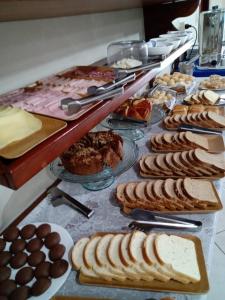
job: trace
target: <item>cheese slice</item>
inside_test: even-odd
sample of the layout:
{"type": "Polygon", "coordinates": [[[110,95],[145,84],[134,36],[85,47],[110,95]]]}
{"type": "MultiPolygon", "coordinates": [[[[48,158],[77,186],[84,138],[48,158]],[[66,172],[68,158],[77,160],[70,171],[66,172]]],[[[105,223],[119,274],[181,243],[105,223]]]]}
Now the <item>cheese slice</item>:
{"type": "Polygon", "coordinates": [[[21,140],[40,130],[42,126],[42,122],[31,114],[25,111],[18,108],[4,107],[0,107],[0,149],[1,149],[13,142],[21,140]]]}

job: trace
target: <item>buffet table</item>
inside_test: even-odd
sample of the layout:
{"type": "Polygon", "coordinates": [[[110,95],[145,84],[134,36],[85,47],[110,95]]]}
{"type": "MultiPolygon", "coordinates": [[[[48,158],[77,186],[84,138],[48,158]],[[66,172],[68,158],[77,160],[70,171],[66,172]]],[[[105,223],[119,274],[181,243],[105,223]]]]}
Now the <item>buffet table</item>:
{"type": "MultiPolygon", "coordinates": [[[[114,194],[116,186],[119,183],[140,179],[137,168],[137,163],[134,166],[123,174],[117,177],[113,185],[103,190],[96,192],[87,191],[79,184],[64,182],[59,183],[59,188],[71,195],[95,211],[94,215],[89,220],[73,209],[66,205],[61,205],[54,208],[51,202],[50,196],[46,197],[26,218],[22,221],[20,225],[36,222],[45,222],[55,223],[60,225],[67,229],[75,242],[81,237],[90,235],[100,231],[127,231],[130,219],[121,214],[120,209],[115,200],[114,194]]],[[[148,291],[99,287],[81,285],[75,280],[77,273],[72,271],[62,288],[58,291],[57,295],[83,296],[130,300],[155,298],[159,299],[164,296],[173,296],[178,300],[205,299],[207,295],[189,295],[162,293],[155,293],[148,291]]],[[[209,274],[211,250],[214,240],[214,233],[216,218],[216,213],[210,214],[202,214],[184,215],[186,217],[201,221],[203,224],[202,230],[195,234],[200,238],[202,242],[207,269],[209,274]]],[[[137,142],[139,150],[139,157],[143,154],[149,152],[148,142],[151,135],[163,131],[159,124],[152,126],[151,130],[146,133],[144,138],[137,142]]],[[[221,193],[222,180],[216,182],[217,189],[221,193]]]]}

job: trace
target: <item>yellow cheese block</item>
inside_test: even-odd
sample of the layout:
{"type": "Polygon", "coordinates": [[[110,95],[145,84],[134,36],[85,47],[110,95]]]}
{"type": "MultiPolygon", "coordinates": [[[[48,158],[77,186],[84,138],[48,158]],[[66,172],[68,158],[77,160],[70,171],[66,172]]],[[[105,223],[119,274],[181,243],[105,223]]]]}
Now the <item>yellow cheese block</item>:
{"type": "Polygon", "coordinates": [[[31,114],[23,110],[17,108],[7,107],[2,106],[1,108],[0,106],[0,149],[4,148],[4,147],[13,142],[23,139],[40,130],[42,126],[42,122],[31,114]]]}

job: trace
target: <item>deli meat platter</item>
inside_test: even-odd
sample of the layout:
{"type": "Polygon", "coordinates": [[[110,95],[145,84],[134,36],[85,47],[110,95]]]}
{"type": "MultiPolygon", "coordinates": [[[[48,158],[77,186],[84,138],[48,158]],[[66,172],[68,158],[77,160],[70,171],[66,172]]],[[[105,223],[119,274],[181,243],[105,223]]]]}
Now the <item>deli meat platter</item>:
{"type": "Polygon", "coordinates": [[[74,67],[61,73],[48,77],[42,80],[39,80],[29,86],[12,91],[0,96],[0,105],[9,105],[27,110],[27,111],[53,117],[64,120],[69,121],[75,120],[99,103],[99,102],[86,106],[77,113],[68,116],[60,107],[60,101],[64,98],[82,99],[87,96],[87,87],[94,86],[98,87],[114,81],[117,78],[114,69],[107,67],[85,66],[80,67],[74,67]]]}

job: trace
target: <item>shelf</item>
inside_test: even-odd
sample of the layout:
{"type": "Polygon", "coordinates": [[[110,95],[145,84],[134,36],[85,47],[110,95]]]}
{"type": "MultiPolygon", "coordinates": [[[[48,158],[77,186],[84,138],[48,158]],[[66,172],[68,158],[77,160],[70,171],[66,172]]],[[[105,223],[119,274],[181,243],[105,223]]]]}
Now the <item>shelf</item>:
{"type": "Polygon", "coordinates": [[[105,118],[108,114],[112,112],[120,105],[131,96],[152,79],[160,72],[191,47],[192,43],[188,42],[170,55],[170,56],[163,61],[160,67],[151,70],[141,76],[133,83],[126,87],[124,94],[111,100],[101,103],[75,121],[69,122],[67,127],[61,131],[34,148],[24,155],[17,159],[9,160],[0,159],[0,184],[4,185],[13,189],[17,189],[20,187],[56,158],[72,144],[77,141],[105,118]]]}
{"type": "Polygon", "coordinates": [[[36,19],[57,17],[77,15],[83,14],[87,14],[111,11],[128,9],[141,7],[146,4],[146,6],[159,3],[168,2],[168,0],[104,0],[106,1],[98,0],[43,0],[0,0],[0,21],[8,21],[23,20],[36,19]]]}

